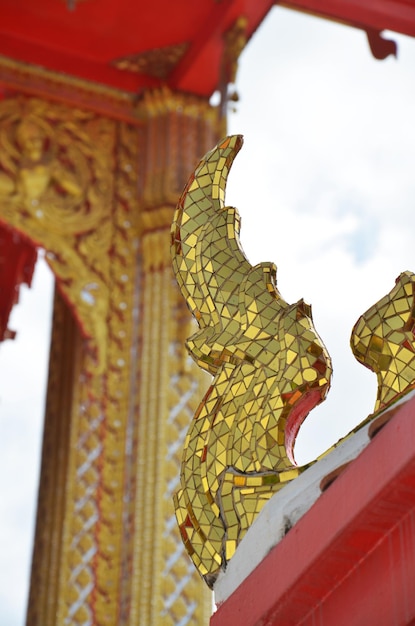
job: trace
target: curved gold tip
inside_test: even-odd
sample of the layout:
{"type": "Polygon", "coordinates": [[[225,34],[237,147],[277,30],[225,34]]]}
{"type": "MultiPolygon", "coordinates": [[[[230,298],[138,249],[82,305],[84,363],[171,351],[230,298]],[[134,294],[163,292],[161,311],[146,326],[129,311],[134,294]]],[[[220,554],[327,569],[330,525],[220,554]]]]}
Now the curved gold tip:
{"type": "Polygon", "coordinates": [[[209,293],[209,276],[205,276],[206,265],[209,272],[209,259],[200,260],[200,244],[202,233],[212,227],[213,223],[226,221],[229,238],[233,240],[230,244],[241,262],[247,262],[238,243],[238,233],[239,217],[234,209],[228,220],[224,214],[227,177],[233,162],[243,143],[243,137],[239,134],[222,139],[216,147],[204,156],[189,179],[176,208],[171,231],[171,251],[174,271],[177,281],[190,309],[202,327],[217,323],[217,316],[212,315],[215,307],[209,293]],[[200,267],[201,262],[204,266],[200,267]]]}

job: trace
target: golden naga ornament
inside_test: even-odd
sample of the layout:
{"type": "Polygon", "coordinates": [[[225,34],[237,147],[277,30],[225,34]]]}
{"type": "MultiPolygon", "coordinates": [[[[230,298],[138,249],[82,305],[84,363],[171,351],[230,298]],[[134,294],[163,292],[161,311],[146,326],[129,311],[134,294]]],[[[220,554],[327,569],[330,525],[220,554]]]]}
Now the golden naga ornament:
{"type": "Polygon", "coordinates": [[[310,306],[302,301],[289,306],[282,298],[276,287],[276,266],[271,263],[250,264],[239,245],[239,216],[236,209],[224,205],[227,175],[243,141],[241,136],[232,136],[223,140],[202,159],[188,183],[177,206],[172,227],[172,254],[174,271],[182,293],[199,326],[199,330],[187,342],[187,348],[200,367],[211,373],[214,378],[191,423],[185,443],[181,471],[181,488],[174,497],[177,520],[187,551],[210,587],[220,570],[233,555],[237,546],[265,503],[285,483],[298,475],[301,470],[295,463],[293,453],[294,442],[300,426],[309,411],[324,399],[328,391],[332,372],[330,358],[313,325],[310,306]]]}
{"type": "Polygon", "coordinates": [[[353,329],[351,337],[351,344],[352,350],[357,360],[377,374],[378,384],[378,391],[374,412],[383,410],[415,387],[415,276],[412,272],[406,271],[399,276],[393,289],[385,296],[366,311],[358,320],[353,329]]]}

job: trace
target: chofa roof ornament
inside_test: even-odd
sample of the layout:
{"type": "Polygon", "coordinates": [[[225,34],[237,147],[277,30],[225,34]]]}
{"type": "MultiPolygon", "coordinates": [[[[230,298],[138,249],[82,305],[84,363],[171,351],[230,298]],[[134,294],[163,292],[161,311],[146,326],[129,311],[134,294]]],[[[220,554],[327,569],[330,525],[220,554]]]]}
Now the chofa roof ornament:
{"type": "Polygon", "coordinates": [[[243,142],[242,136],[231,136],[223,140],[201,160],[185,189],[177,206],[172,227],[172,254],[174,271],[182,293],[200,328],[187,342],[187,348],[200,367],[210,372],[214,378],[190,425],[185,444],[181,473],[181,488],[175,496],[176,515],[184,543],[194,563],[209,585],[213,583],[219,571],[233,555],[238,544],[266,501],[287,482],[299,474],[293,455],[294,442],[300,426],[309,411],[324,399],[327,393],[332,370],[330,358],[313,325],[310,306],[302,301],[289,306],[283,299],[276,286],[276,266],[271,263],[250,264],[239,245],[239,217],[236,209],[225,206],[225,189],[228,172],[243,142]]]}
{"type": "Polygon", "coordinates": [[[398,277],[392,290],[366,311],[357,321],[352,331],[351,340],[351,348],[357,360],[377,374],[378,386],[377,398],[374,409],[376,413],[384,410],[415,387],[415,274],[406,270],[398,277]]]}
{"type": "MultiPolygon", "coordinates": [[[[174,499],[176,514],[183,541],[191,558],[208,585],[212,586],[219,571],[233,555],[238,544],[268,499],[304,469],[296,466],[293,453],[295,439],[302,422],[310,411],[325,398],[330,385],[331,369],[330,358],[313,326],[310,306],[301,301],[291,306],[283,300],[276,287],[276,266],[271,263],[261,263],[252,267],[239,244],[239,217],[236,209],[225,206],[225,191],[227,176],[234,159],[242,145],[242,136],[232,136],[224,139],[202,159],[188,183],[177,206],[172,227],[172,254],[174,271],[182,293],[199,326],[198,332],[187,340],[187,348],[198,364],[213,375],[213,380],[190,425],[185,443],[181,472],[181,487],[174,499]]],[[[415,273],[405,272],[399,276],[393,289],[360,317],[352,330],[351,347],[356,359],[378,375],[378,392],[374,412],[356,427],[348,437],[369,422],[372,434],[393,415],[392,405],[415,386],[415,273]]]]}

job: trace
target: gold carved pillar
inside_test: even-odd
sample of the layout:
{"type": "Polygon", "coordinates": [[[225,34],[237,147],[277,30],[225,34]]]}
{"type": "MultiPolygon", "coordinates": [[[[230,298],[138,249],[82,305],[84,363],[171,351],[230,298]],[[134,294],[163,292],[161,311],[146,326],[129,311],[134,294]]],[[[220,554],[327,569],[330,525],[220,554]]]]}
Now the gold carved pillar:
{"type": "Polygon", "coordinates": [[[204,101],[167,92],[147,93],[125,121],[36,98],[12,97],[0,102],[0,221],[43,249],[57,279],[38,511],[27,626],[96,625],[207,625],[211,609],[211,599],[185,553],[177,531],[171,494],[177,489],[184,436],[206,382],[181,348],[191,320],[174,285],[169,255],[169,228],[174,208],[184,183],[201,155],[217,141],[217,113],[204,101]]]}
{"type": "Polygon", "coordinates": [[[135,509],[134,523],[136,538],[131,566],[133,587],[140,590],[139,594],[132,594],[131,609],[132,623],[169,625],[188,624],[208,624],[211,611],[211,599],[192,570],[193,566],[180,547],[181,539],[173,527],[177,526],[171,498],[178,485],[183,442],[194,411],[198,403],[196,394],[207,387],[209,380],[199,374],[183,346],[191,321],[188,310],[183,304],[172,272],[169,248],[172,214],[185,180],[190,163],[198,160],[202,146],[209,146],[217,133],[216,112],[198,101],[164,92],[146,94],[143,104],[146,118],[145,166],[139,227],[140,231],[142,274],[140,294],[141,308],[141,365],[138,386],[140,418],[137,431],[137,465],[136,500],[143,504],[135,509]]]}

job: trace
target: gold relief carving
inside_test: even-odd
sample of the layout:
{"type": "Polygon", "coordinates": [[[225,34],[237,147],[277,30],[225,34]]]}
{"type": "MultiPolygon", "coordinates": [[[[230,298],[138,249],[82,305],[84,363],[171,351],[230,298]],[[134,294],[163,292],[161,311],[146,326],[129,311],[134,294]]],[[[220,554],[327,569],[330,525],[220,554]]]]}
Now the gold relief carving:
{"type": "MultiPolygon", "coordinates": [[[[123,582],[131,579],[129,560],[134,542],[134,528],[129,522],[130,508],[137,504],[132,496],[131,475],[135,473],[136,451],[131,433],[136,416],[134,375],[136,375],[138,322],[137,297],[137,258],[138,237],[133,225],[133,218],[138,209],[136,193],[138,149],[135,127],[123,124],[117,127],[117,141],[114,153],[115,160],[112,227],[110,240],[111,256],[108,272],[108,288],[111,294],[107,317],[106,373],[98,374],[92,357],[81,343],[75,372],[70,384],[64,376],[55,377],[52,370],[48,407],[56,405],[57,421],[61,412],[68,413],[68,430],[65,437],[58,433],[53,444],[67,455],[66,467],[57,469],[50,465],[50,452],[44,450],[41,483],[47,497],[51,471],[64,475],[59,513],[63,520],[60,528],[55,527],[52,520],[46,530],[54,533],[54,544],[41,543],[46,532],[39,517],[35,547],[39,555],[33,569],[31,603],[44,606],[29,623],[34,625],[53,626],[58,623],[109,625],[129,623],[129,607],[133,590],[123,582]],[[49,551],[57,564],[59,576],[52,580],[36,577],[49,551]],[[55,610],[47,609],[54,602],[55,610]]],[[[68,325],[54,325],[56,350],[64,343],[68,361],[74,348],[67,340],[70,336],[68,325]]],[[[29,619],[35,610],[29,606],[29,619]]],[[[54,489],[48,497],[53,501],[54,489]]]]}
{"type": "Polygon", "coordinates": [[[145,272],[148,272],[159,269],[163,267],[170,266],[169,258],[168,254],[169,250],[169,232],[166,228],[162,230],[157,230],[147,233],[143,237],[142,249],[143,259],[143,268],[145,272]]]}
{"type": "Polygon", "coordinates": [[[106,318],[108,311],[108,282],[113,184],[113,149],[115,138],[115,124],[92,113],[76,110],[35,99],[7,99],[0,104],[0,219],[24,234],[47,251],[46,258],[58,280],[58,286],[72,308],[96,356],[97,368],[102,371],[106,358],[106,318]]]}
{"type": "Polygon", "coordinates": [[[145,232],[152,231],[156,229],[170,228],[173,211],[172,205],[168,205],[148,210],[143,209],[140,213],[139,220],[139,227],[141,232],[145,232]]]}
{"type": "Polygon", "coordinates": [[[136,95],[128,92],[71,76],[52,71],[35,65],[14,60],[0,55],[0,83],[20,93],[36,96],[40,95],[60,102],[71,103],[75,106],[92,110],[97,113],[137,124],[141,114],[136,95]]]}
{"type": "Polygon", "coordinates": [[[131,55],[114,60],[111,64],[118,69],[138,73],[143,73],[161,79],[166,79],[177,64],[181,60],[189,46],[188,42],[178,44],[150,50],[131,55]]]}
{"type": "Polygon", "coordinates": [[[212,374],[214,378],[192,421],[185,441],[181,472],[181,486],[174,498],[177,519],[184,544],[194,563],[210,586],[220,570],[233,555],[239,542],[267,500],[285,483],[298,475],[300,471],[293,460],[293,446],[299,427],[310,410],[325,398],[331,375],[331,361],[313,326],[310,307],[302,301],[290,306],[283,300],[276,287],[276,267],[270,263],[261,263],[254,267],[249,264],[239,245],[239,217],[236,209],[224,205],[226,179],[234,158],[243,143],[240,135],[225,139],[201,161],[187,185],[177,207],[172,226],[172,255],[174,271],[183,295],[201,329],[187,341],[187,348],[199,366],[212,374]]]}
{"type": "MultiPolygon", "coordinates": [[[[137,418],[135,400],[138,353],[138,292],[137,277],[139,270],[137,262],[139,241],[134,225],[134,217],[138,210],[137,190],[139,146],[135,127],[120,123],[116,148],[116,161],[117,165],[114,190],[114,228],[111,244],[110,275],[111,295],[108,320],[108,369],[103,392],[105,423],[105,436],[103,440],[103,458],[100,489],[98,495],[101,517],[97,534],[100,548],[95,558],[96,584],[94,608],[97,624],[110,626],[120,623],[119,619],[122,603],[129,604],[130,598],[119,595],[123,575],[130,578],[132,572],[125,568],[125,555],[130,556],[133,544],[139,540],[132,527],[130,537],[127,530],[128,508],[132,495],[131,486],[127,481],[127,466],[135,466],[137,450],[133,445],[131,429],[137,418]]],[[[133,504],[140,507],[143,502],[141,498],[133,504]]],[[[140,593],[135,589],[130,589],[128,593],[140,593]]]]}
{"type": "Polygon", "coordinates": [[[210,125],[210,123],[216,124],[217,110],[209,104],[209,99],[171,91],[167,86],[159,89],[145,91],[140,101],[142,105],[143,115],[147,114],[148,116],[153,117],[171,113],[183,114],[187,117],[201,118],[210,125]]]}
{"type": "MultiPolygon", "coordinates": [[[[155,117],[151,117],[148,130],[122,123],[110,123],[108,143],[111,147],[111,159],[107,154],[108,146],[102,146],[99,158],[108,163],[110,220],[103,216],[97,228],[67,237],[66,248],[59,233],[54,233],[49,242],[59,242],[60,250],[48,248],[49,263],[56,262],[61,284],[70,288],[90,277],[84,297],[97,298],[95,285],[105,287],[108,294],[106,314],[101,310],[100,319],[105,321],[105,372],[98,371],[92,354],[78,338],[79,357],[71,390],[52,377],[55,400],[65,390],[65,406],[70,402],[69,430],[59,444],[68,454],[59,512],[63,523],[55,532],[53,545],[38,550],[38,564],[51,555],[57,565],[59,580],[37,579],[38,568],[34,566],[31,596],[41,608],[30,624],[34,626],[53,626],[57,623],[122,625],[137,623],[198,625],[207,622],[211,609],[211,595],[201,587],[197,572],[190,573],[176,527],[172,529],[173,507],[170,497],[172,470],[177,468],[179,449],[170,439],[179,430],[183,439],[185,423],[195,407],[192,392],[198,391],[202,373],[172,353],[176,344],[176,324],[184,334],[188,321],[180,305],[176,320],[176,294],[172,297],[172,273],[162,256],[168,257],[166,215],[174,209],[165,204],[146,208],[148,215],[143,221],[139,219],[142,183],[156,161],[146,163],[148,155],[160,150],[150,142],[160,135],[155,117]],[[168,368],[179,361],[186,378],[182,381],[168,368]],[[167,391],[171,376],[174,380],[174,392],[167,391]]],[[[168,149],[177,158],[179,145],[195,151],[185,157],[191,160],[213,135],[208,121],[205,132],[200,118],[190,129],[186,142],[168,149]]],[[[41,545],[48,533],[39,517],[36,545],[41,545]]],[[[56,471],[45,450],[42,474],[56,471]]],[[[29,214],[32,237],[39,241],[43,231],[35,229],[36,219],[29,214]]],[[[75,313],[87,302],[66,298],[75,313]]],[[[83,120],[74,123],[77,133],[89,135],[83,120]]],[[[101,119],[89,113],[100,129],[101,119]]],[[[53,130],[58,122],[47,119],[53,130]]],[[[165,129],[163,115],[159,126],[165,129]]],[[[47,528],[54,528],[52,520],[47,528]]]]}
{"type": "Polygon", "coordinates": [[[135,514],[135,532],[142,540],[134,544],[132,569],[134,589],[140,589],[140,594],[131,596],[131,623],[174,625],[179,623],[197,626],[208,622],[211,611],[211,595],[202,587],[196,571],[191,572],[174,519],[174,510],[170,496],[177,484],[177,470],[181,454],[177,438],[183,440],[189,416],[194,410],[198,390],[203,388],[203,373],[185,358],[177,342],[189,327],[190,315],[177,300],[177,291],[173,290],[168,248],[169,236],[167,225],[171,223],[179,189],[183,186],[186,166],[193,167],[198,155],[205,150],[211,140],[216,141],[216,113],[204,101],[163,90],[146,94],[142,104],[146,113],[143,197],[139,225],[141,235],[140,254],[143,270],[140,298],[141,324],[141,364],[138,393],[140,417],[138,421],[136,487],[137,499],[146,502],[147,506],[137,507],[135,514]],[[153,539],[162,536],[162,542],[153,539]]]}
{"type": "MultiPolygon", "coordinates": [[[[102,549],[98,536],[101,518],[100,495],[102,488],[102,468],[105,457],[103,448],[106,434],[105,427],[105,406],[103,377],[92,374],[93,368],[88,354],[82,349],[79,362],[78,381],[72,392],[72,403],[70,421],[70,437],[67,444],[69,450],[68,475],[65,486],[65,521],[61,538],[62,544],[58,596],[58,610],[55,619],[58,624],[72,621],[75,624],[89,623],[94,619],[95,607],[91,597],[97,596],[97,583],[99,578],[96,561],[102,549]]],[[[97,624],[105,623],[95,618],[97,624]]]]}
{"type": "Polygon", "coordinates": [[[395,285],[391,291],[362,315],[354,326],[351,337],[351,344],[352,350],[357,360],[377,374],[378,390],[374,411],[378,412],[386,408],[399,398],[415,387],[415,275],[408,271],[402,273],[397,279],[395,285]]]}

